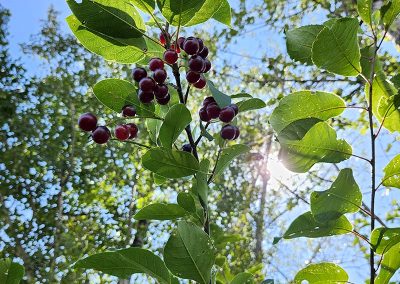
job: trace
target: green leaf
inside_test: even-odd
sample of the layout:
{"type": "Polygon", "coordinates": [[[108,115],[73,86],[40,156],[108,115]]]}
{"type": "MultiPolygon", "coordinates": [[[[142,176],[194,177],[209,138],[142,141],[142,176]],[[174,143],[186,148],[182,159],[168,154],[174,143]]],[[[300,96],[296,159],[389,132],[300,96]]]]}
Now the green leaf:
{"type": "MultiPolygon", "coordinates": [[[[222,0],[193,0],[189,1],[179,0],[157,0],[157,4],[161,12],[170,24],[176,26],[180,25],[185,26],[191,26],[202,23],[212,18],[215,13],[224,5],[226,5],[226,1],[222,0]]],[[[224,9],[226,10],[226,6],[224,9]]]]}
{"type": "Polygon", "coordinates": [[[390,248],[399,243],[400,243],[400,228],[387,228],[381,227],[373,230],[371,234],[370,241],[374,250],[377,254],[383,254],[387,252],[390,248]]]}
{"type": "Polygon", "coordinates": [[[210,161],[207,159],[205,159],[200,162],[200,169],[198,173],[196,174],[195,181],[193,187],[193,193],[194,191],[207,206],[208,203],[208,193],[209,187],[207,181],[207,174],[209,171],[210,165],[210,161]]]}
{"type": "Polygon", "coordinates": [[[154,173],[153,174],[153,180],[156,185],[160,185],[164,184],[167,180],[166,178],[158,175],[154,173]]]}
{"type": "Polygon", "coordinates": [[[120,113],[125,105],[133,105],[136,109],[138,115],[146,117],[154,117],[154,104],[144,104],[139,101],[136,88],[133,84],[128,81],[119,79],[106,79],[97,83],[93,88],[93,92],[94,94],[100,102],[109,108],[119,113],[120,113]]]}
{"type": "Polygon", "coordinates": [[[347,213],[354,213],[359,211],[362,201],[362,194],[359,187],[354,179],[352,169],[348,168],[340,171],[339,175],[328,190],[319,192],[318,190],[311,193],[311,211],[315,219],[319,222],[334,220],[347,213]]]}
{"type": "Polygon", "coordinates": [[[215,168],[215,172],[214,175],[217,176],[222,173],[229,166],[230,162],[231,162],[240,155],[248,152],[250,149],[247,145],[237,144],[223,149],[221,153],[220,157],[215,168]]]}
{"type": "Polygon", "coordinates": [[[400,154],[399,154],[392,159],[384,169],[385,174],[382,181],[383,186],[400,188],[400,154]]]}
{"type": "Polygon", "coordinates": [[[145,124],[151,140],[152,141],[157,145],[159,144],[158,141],[158,137],[159,133],[162,123],[162,121],[158,119],[146,119],[146,120],[145,124]]]}
{"type": "Polygon", "coordinates": [[[344,215],[333,221],[328,221],[320,223],[315,220],[311,212],[306,212],[295,219],[291,224],[288,229],[283,236],[284,239],[290,239],[302,237],[315,238],[337,235],[346,234],[352,231],[353,228],[351,224],[348,220],[344,215]]]}
{"type": "Polygon", "coordinates": [[[348,159],[352,153],[352,148],[346,141],[337,139],[336,133],[334,129],[324,122],[318,122],[308,130],[300,140],[293,140],[288,137],[284,131],[278,136],[278,140],[281,146],[280,157],[287,168],[292,171],[302,173],[306,172],[315,164],[319,162],[330,163],[337,163],[348,159]]]}
{"type": "Polygon", "coordinates": [[[231,104],[231,97],[223,93],[216,88],[212,81],[208,80],[207,79],[207,84],[212,95],[220,108],[222,108],[231,104]]]}
{"type": "Polygon", "coordinates": [[[164,248],[164,258],[166,265],[173,274],[181,278],[194,280],[203,284],[208,284],[211,277],[211,270],[215,260],[215,255],[214,248],[208,235],[199,227],[192,223],[184,221],[180,221],[174,233],[170,237],[164,248]]]}
{"type": "Polygon", "coordinates": [[[395,273],[400,267],[400,243],[398,243],[394,246],[384,254],[383,259],[381,263],[381,268],[378,275],[375,280],[375,284],[388,284],[390,280],[395,273]]]}
{"type": "Polygon", "coordinates": [[[395,20],[396,18],[400,13],[400,0],[393,0],[391,1],[390,1],[381,8],[381,14],[382,20],[385,25],[386,30],[390,29],[389,28],[395,20]]]}
{"type": "Polygon", "coordinates": [[[146,13],[151,14],[154,12],[155,8],[155,0],[129,0],[130,4],[131,3],[141,10],[146,13]]]}
{"type": "Polygon", "coordinates": [[[253,275],[251,273],[243,272],[242,273],[238,273],[233,279],[230,283],[231,284],[239,284],[254,283],[252,277],[253,279],[253,275]]]}
{"type": "Polygon", "coordinates": [[[176,104],[170,108],[168,112],[165,117],[159,132],[159,137],[162,146],[168,148],[172,148],[173,144],[181,133],[185,128],[192,121],[191,114],[184,104],[176,104]]]}
{"type": "Polygon", "coordinates": [[[75,17],[89,29],[114,38],[128,39],[133,38],[141,38],[146,29],[144,22],[137,10],[126,1],[94,0],[82,0],[80,4],[74,0],[66,0],[75,17]]]}
{"type": "Polygon", "coordinates": [[[156,279],[162,283],[170,283],[170,274],[161,258],[147,250],[139,248],[129,248],[118,250],[95,254],[80,260],[73,266],[76,268],[92,269],[121,278],[129,278],[132,274],[139,273],[144,273],[156,279]]]}
{"type": "MultiPolygon", "coordinates": [[[[360,64],[361,64],[362,69],[362,73],[366,78],[370,78],[371,77],[372,65],[372,60],[374,56],[375,51],[375,47],[373,46],[368,46],[366,47],[365,47],[360,50],[361,56],[360,64]]],[[[375,60],[375,65],[374,70],[375,68],[375,73],[381,71],[382,71],[382,64],[380,60],[379,60],[377,56],[375,60]]]]}
{"type": "Polygon", "coordinates": [[[142,158],[142,163],[145,168],[161,176],[168,178],[179,178],[192,175],[196,173],[199,169],[199,164],[197,160],[193,156],[193,155],[187,152],[181,151],[172,150],[164,148],[156,147],[148,150],[142,158]]]}
{"type": "Polygon", "coordinates": [[[151,204],[144,207],[137,212],[134,217],[137,220],[174,220],[178,218],[185,217],[186,213],[185,209],[180,206],[176,204],[172,204],[154,203],[156,204],[151,204]]]}
{"type": "Polygon", "coordinates": [[[2,258],[4,259],[0,259],[0,283],[5,284],[19,284],[22,279],[24,275],[25,271],[24,267],[21,265],[12,261],[10,258],[2,258]]]}
{"type": "MultiPolygon", "coordinates": [[[[377,72],[377,73],[372,85],[372,93],[373,91],[372,104],[373,112],[376,118],[382,123],[385,118],[383,126],[391,132],[400,131],[400,111],[398,107],[396,110],[392,110],[393,104],[387,103],[391,101],[394,103],[398,101],[390,98],[397,95],[397,91],[392,82],[386,79],[386,77],[383,72],[377,72]]],[[[369,84],[366,84],[365,89],[366,96],[366,100],[369,101],[369,84]]]]}
{"type": "Polygon", "coordinates": [[[231,27],[231,15],[232,13],[231,8],[228,1],[226,0],[221,0],[222,3],[220,7],[214,14],[212,18],[223,24],[228,25],[226,26],[231,27]]]}
{"type": "Polygon", "coordinates": [[[295,277],[295,284],[300,284],[304,282],[302,281],[307,281],[308,284],[329,284],[348,283],[349,277],[345,270],[339,266],[333,263],[319,263],[317,264],[311,264],[306,267],[298,272],[295,277]]]}
{"type": "Polygon", "coordinates": [[[366,24],[371,25],[372,21],[372,0],[357,0],[357,7],[358,13],[360,17],[366,24]]]}
{"type": "Polygon", "coordinates": [[[357,34],[359,27],[359,23],[357,19],[351,18],[342,18],[335,21],[330,27],[326,26],[323,29],[317,36],[312,48],[312,62],[318,67],[333,73],[345,76],[356,76],[361,72],[360,59],[361,58],[357,34]]]}
{"type": "Polygon", "coordinates": [[[266,107],[266,105],[264,101],[260,99],[256,98],[252,98],[250,99],[241,101],[236,103],[239,109],[239,112],[243,112],[253,110],[261,109],[265,107],[266,107]]]}
{"type": "Polygon", "coordinates": [[[125,64],[131,64],[139,61],[144,58],[145,53],[151,50],[147,48],[146,41],[142,38],[128,38],[126,39],[113,37],[96,31],[88,27],[79,21],[75,16],[71,15],[66,20],[71,30],[82,45],[90,51],[104,58],[105,60],[125,64]]]}
{"type": "Polygon", "coordinates": [[[225,248],[227,243],[233,243],[241,241],[246,239],[244,237],[238,234],[231,234],[225,233],[223,229],[217,225],[215,224],[210,224],[211,234],[212,238],[214,242],[213,242],[216,247],[216,248],[221,249],[225,248]]]}
{"type": "Polygon", "coordinates": [[[312,46],[318,34],[324,27],[323,25],[307,25],[309,26],[304,26],[287,31],[286,32],[286,43],[287,51],[290,57],[294,60],[301,62],[301,63],[312,64],[311,56],[311,52],[312,46]]]}
{"type": "Polygon", "coordinates": [[[195,201],[191,194],[183,192],[180,192],[177,197],[177,201],[180,207],[184,208],[187,212],[194,213],[196,213],[196,206],[195,201]]]}
{"type": "Polygon", "coordinates": [[[270,118],[270,122],[273,128],[278,134],[290,124],[298,120],[309,118],[315,118],[324,121],[330,118],[341,114],[345,108],[345,102],[338,96],[332,93],[318,91],[314,92],[310,91],[298,91],[300,92],[295,92],[281,99],[278,106],[274,110],[270,118]]]}
{"type": "Polygon", "coordinates": [[[396,89],[400,90],[400,73],[395,75],[391,78],[391,81],[396,89]]]}

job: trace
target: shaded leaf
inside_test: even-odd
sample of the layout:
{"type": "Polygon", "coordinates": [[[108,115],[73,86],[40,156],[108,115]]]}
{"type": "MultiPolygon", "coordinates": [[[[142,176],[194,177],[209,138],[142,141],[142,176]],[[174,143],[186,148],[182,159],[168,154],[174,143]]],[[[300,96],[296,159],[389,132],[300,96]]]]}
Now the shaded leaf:
{"type": "Polygon", "coordinates": [[[264,101],[260,99],[256,98],[252,98],[250,99],[244,100],[236,103],[239,109],[239,112],[243,112],[253,110],[261,109],[265,107],[266,107],[266,105],[264,101]]]}
{"type": "Polygon", "coordinates": [[[195,201],[191,194],[183,192],[180,192],[177,197],[177,201],[180,206],[188,212],[192,213],[196,213],[196,206],[195,201]]]}
{"type": "Polygon", "coordinates": [[[4,259],[0,259],[0,283],[5,284],[19,284],[22,279],[24,275],[25,271],[24,267],[21,265],[12,261],[10,258],[2,258],[4,259]]]}
{"type": "Polygon", "coordinates": [[[379,228],[375,228],[371,234],[370,241],[374,249],[374,251],[378,254],[382,254],[386,253],[389,249],[395,245],[400,242],[400,228],[386,228],[383,227],[379,228]]]}
{"type": "Polygon", "coordinates": [[[298,272],[295,277],[295,283],[300,284],[304,281],[310,284],[329,284],[348,283],[349,277],[346,271],[339,266],[333,263],[319,263],[317,264],[311,264],[306,267],[298,272]]]}
{"type": "Polygon", "coordinates": [[[207,174],[209,171],[210,165],[210,161],[207,159],[205,159],[200,162],[200,170],[196,175],[195,181],[193,187],[193,191],[198,194],[198,195],[203,202],[203,203],[207,205],[208,203],[208,193],[209,187],[207,181],[207,174]]]}
{"type": "Polygon", "coordinates": [[[187,125],[189,125],[192,120],[190,112],[184,104],[176,104],[170,108],[164,119],[159,132],[159,138],[162,146],[168,148],[172,148],[173,144],[187,125]]]}
{"type": "Polygon", "coordinates": [[[250,149],[247,145],[237,144],[223,149],[220,156],[215,169],[215,176],[217,176],[220,174],[229,166],[230,162],[240,155],[245,153],[249,151],[250,149]]]}
{"type": "Polygon", "coordinates": [[[185,209],[177,204],[171,204],[155,203],[146,206],[141,209],[135,214],[134,218],[137,220],[172,220],[183,217],[186,213],[185,209]]]}
{"type": "Polygon", "coordinates": [[[253,275],[251,273],[243,272],[241,273],[239,273],[236,275],[235,276],[230,283],[231,284],[239,284],[254,283],[253,279],[253,275]]]}
{"type": "Polygon", "coordinates": [[[222,108],[231,104],[231,97],[223,93],[216,88],[212,81],[208,80],[207,79],[207,84],[212,95],[220,108],[222,108]]]}

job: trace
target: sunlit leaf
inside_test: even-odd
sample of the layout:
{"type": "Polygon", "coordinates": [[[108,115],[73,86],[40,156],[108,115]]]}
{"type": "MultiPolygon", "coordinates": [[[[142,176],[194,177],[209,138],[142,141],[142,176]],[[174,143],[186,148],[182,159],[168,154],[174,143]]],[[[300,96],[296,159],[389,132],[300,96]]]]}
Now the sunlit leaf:
{"type": "Polygon", "coordinates": [[[236,275],[235,276],[230,283],[231,284],[247,284],[254,283],[253,279],[253,275],[251,273],[243,272],[241,273],[239,273],[236,275]]]}
{"type": "Polygon", "coordinates": [[[249,151],[250,149],[248,146],[240,144],[236,144],[226,148],[222,150],[220,157],[217,163],[217,165],[215,169],[215,176],[219,175],[220,174],[229,166],[230,162],[240,155],[245,153],[249,151]]]}
{"type": "Polygon", "coordinates": [[[400,243],[398,243],[392,247],[384,254],[383,259],[381,263],[380,270],[377,277],[376,276],[375,283],[378,284],[388,284],[390,280],[392,277],[400,267],[400,243]]]}
{"type": "Polygon", "coordinates": [[[135,214],[134,218],[137,220],[172,220],[183,217],[186,213],[185,209],[177,204],[171,204],[155,203],[146,206],[141,209],[135,214]]]}
{"type": "Polygon", "coordinates": [[[370,25],[372,22],[372,18],[371,20],[372,14],[372,0],[357,0],[357,7],[358,13],[360,17],[365,23],[370,25]]]}
{"type": "Polygon", "coordinates": [[[265,107],[266,107],[266,105],[264,101],[260,99],[256,98],[252,98],[250,99],[244,100],[236,103],[239,109],[239,112],[243,112],[253,110],[261,109],[265,107]]]}
{"type": "Polygon", "coordinates": [[[387,228],[381,227],[373,230],[371,234],[370,241],[376,253],[381,254],[382,254],[386,253],[389,249],[395,245],[400,242],[400,228],[387,228]]]}
{"type": "Polygon", "coordinates": [[[393,0],[386,3],[386,4],[381,7],[381,14],[382,20],[385,25],[386,29],[390,29],[389,28],[395,20],[400,13],[400,0],[393,0]]]}
{"type": "Polygon", "coordinates": [[[400,154],[399,154],[392,159],[384,169],[385,174],[382,181],[382,184],[389,187],[393,187],[400,188],[400,154]]]}
{"type": "Polygon", "coordinates": [[[309,284],[331,284],[348,283],[349,277],[345,270],[339,266],[333,263],[319,263],[317,264],[311,264],[306,267],[298,272],[295,277],[295,284],[302,284],[305,280],[309,284]]]}

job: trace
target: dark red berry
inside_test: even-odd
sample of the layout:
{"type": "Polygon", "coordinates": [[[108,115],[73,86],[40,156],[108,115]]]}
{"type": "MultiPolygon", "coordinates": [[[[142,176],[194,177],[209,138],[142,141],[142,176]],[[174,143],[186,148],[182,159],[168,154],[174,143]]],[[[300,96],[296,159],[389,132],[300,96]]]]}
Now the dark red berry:
{"type": "Polygon", "coordinates": [[[211,119],[208,115],[207,110],[205,108],[201,108],[199,111],[199,116],[202,121],[207,122],[211,120],[211,119]]]}
{"type": "Polygon", "coordinates": [[[235,135],[234,139],[237,139],[239,137],[240,133],[240,131],[238,127],[235,127],[235,135]]]}
{"type": "Polygon", "coordinates": [[[153,76],[154,80],[158,83],[163,84],[167,77],[167,72],[163,69],[156,69],[158,70],[154,71],[153,76]]]}
{"type": "Polygon", "coordinates": [[[217,104],[215,103],[210,103],[206,108],[207,113],[209,117],[213,119],[218,118],[221,110],[217,104]]]}
{"type": "Polygon", "coordinates": [[[164,105],[168,104],[168,103],[170,100],[170,94],[168,94],[163,98],[156,98],[157,103],[161,104],[159,105],[164,105]]]}
{"type": "Polygon", "coordinates": [[[163,69],[164,67],[164,62],[159,58],[152,58],[149,62],[149,69],[152,71],[154,71],[158,69],[163,69]]]}
{"type": "Polygon", "coordinates": [[[183,46],[185,39],[184,37],[179,37],[177,41],[178,46],[182,49],[183,49],[183,46]]]}
{"type": "Polygon", "coordinates": [[[166,44],[166,39],[164,34],[162,32],[159,37],[160,41],[161,44],[164,45],[166,44]]]}
{"type": "Polygon", "coordinates": [[[119,125],[115,127],[114,133],[116,138],[121,141],[127,140],[129,138],[130,134],[129,128],[125,125],[119,125]]]}
{"type": "Polygon", "coordinates": [[[192,152],[192,148],[190,144],[184,144],[182,147],[182,151],[188,152],[191,153],[192,152]]]}
{"type": "Polygon", "coordinates": [[[199,44],[199,51],[200,51],[204,48],[204,44],[202,39],[198,38],[196,38],[199,44]]]}
{"type": "Polygon", "coordinates": [[[203,89],[206,85],[206,79],[203,77],[202,76],[199,80],[199,81],[192,85],[195,87],[199,89],[203,89]]]}
{"type": "Polygon", "coordinates": [[[191,84],[193,84],[197,82],[200,78],[200,74],[196,72],[192,71],[188,71],[190,72],[187,72],[186,77],[187,81],[191,84]]]}
{"type": "Polygon", "coordinates": [[[161,85],[156,85],[156,87],[154,93],[155,97],[158,98],[164,98],[168,93],[168,87],[164,84],[159,84],[161,85]]]}
{"type": "Polygon", "coordinates": [[[133,139],[137,137],[138,129],[137,125],[133,123],[129,123],[125,125],[128,127],[130,136],[129,135],[129,139],[133,139]]]}
{"type": "Polygon", "coordinates": [[[209,96],[210,97],[206,97],[203,101],[203,106],[205,107],[209,104],[214,102],[215,104],[215,99],[213,97],[209,96]]]}
{"type": "Polygon", "coordinates": [[[127,117],[134,117],[136,115],[136,111],[135,107],[130,105],[127,105],[122,108],[122,116],[127,117]]]}
{"type": "Polygon", "coordinates": [[[167,63],[172,65],[172,64],[176,63],[178,59],[178,55],[176,51],[172,50],[168,50],[164,52],[164,59],[167,63]]]}
{"type": "Polygon", "coordinates": [[[228,107],[231,107],[234,111],[236,116],[238,114],[239,110],[238,106],[236,104],[232,104],[228,107]]]}
{"type": "Polygon", "coordinates": [[[175,51],[177,52],[175,53],[180,53],[181,51],[179,46],[174,44],[171,44],[170,49],[170,50],[175,51]]]}
{"type": "Polygon", "coordinates": [[[139,82],[140,82],[140,80],[146,77],[147,77],[147,71],[145,69],[137,67],[138,68],[134,68],[132,72],[132,77],[134,81],[139,82]]]}
{"type": "Polygon", "coordinates": [[[197,54],[199,55],[203,58],[205,59],[208,55],[209,54],[209,50],[205,45],[204,48],[197,54]]]}
{"type": "Polygon", "coordinates": [[[204,62],[204,66],[202,72],[203,73],[208,73],[206,72],[210,71],[211,67],[211,62],[207,59],[205,59],[204,62]]]}
{"type": "Polygon", "coordinates": [[[80,116],[78,120],[78,124],[81,129],[85,131],[92,131],[96,129],[97,124],[97,120],[96,116],[91,113],[85,113],[80,116]]]}
{"type": "Polygon", "coordinates": [[[226,125],[222,127],[220,134],[223,139],[232,140],[234,139],[236,134],[236,130],[235,126],[230,125],[226,125]]]}
{"type": "Polygon", "coordinates": [[[199,44],[197,40],[198,39],[192,38],[187,38],[184,43],[183,46],[183,48],[187,54],[192,55],[196,54],[199,50],[199,44]]]}
{"type": "Polygon", "coordinates": [[[148,77],[144,78],[139,82],[139,88],[144,92],[150,93],[154,91],[155,87],[155,83],[153,79],[148,77]]]}
{"type": "Polygon", "coordinates": [[[235,116],[235,112],[232,108],[228,106],[229,107],[225,107],[222,109],[221,110],[219,114],[219,119],[223,122],[227,123],[232,121],[232,120],[235,116]]]}
{"type": "Polygon", "coordinates": [[[151,92],[145,92],[141,90],[139,90],[138,97],[140,101],[141,102],[146,104],[151,102],[154,98],[154,94],[151,92]]]}
{"type": "Polygon", "coordinates": [[[99,126],[93,131],[92,136],[93,141],[98,144],[103,144],[107,142],[110,139],[111,135],[111,134],[108,128],[104,126],[99,126]]]}
{"type": "Polygon", "coordinates": [[[188,66],[191,71],[199,72],[203,72],[202,71],[204,67],[204,59],[202,57],[195,55],[194,56],[193,55],[189,61],[188,66]]]}

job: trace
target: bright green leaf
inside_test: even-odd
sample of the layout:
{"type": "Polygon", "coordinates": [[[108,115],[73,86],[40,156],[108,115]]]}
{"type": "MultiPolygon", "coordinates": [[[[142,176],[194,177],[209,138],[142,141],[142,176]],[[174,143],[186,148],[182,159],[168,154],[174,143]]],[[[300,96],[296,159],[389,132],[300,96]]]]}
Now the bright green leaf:
{"type": "Polygon", "coordinates": [[[184,104],[176,104],[170,108],[168,112],[165,117],[159,132],[159,137],[162,146],[168,148],[172,148],[173,144],[181,133],[185,128],[192,120],[190,112],[184,104]]]}
{"type": "Polygon", "coordinates": [[[170,283],[170,274],[161,258],[147,250],[139,248],[127,248],[129,249],[124,249],[95,254],[80,260],[73,266],[77,268],[93,269],[108,274],[127,279],[133,274],[138,273],[144,273],[156,279],[161,283],[170,283]]]}
{"type": "Polygon", "coordinates": [[[129,0],[130,4],[131,3],[141,10],[146,13],[151,14],[154,12],[155,8],[155,0],[129,0]]]}
{"type": "Polygon", "coordinates": [[[207,79],[207,84],[212,95],[220,108],[222,108],[231,104],[231,97],[223,93],[216,88],[212,81],[208,80],[207,79]]]}
{"type": "Polygon", "coordinates": [[[315,219],[319,222],[334,220],[347,213],[354,213],[359,211],[362,200],[362,194],[359,187],[354,179],[352,170],[348,168],[340,171],[338,176],[329,189],[325,191],[314,191],[311,195],[311,211],[315,219]]]}
{"type": "Polygon", "coordinates": [[[221,0],[222,3],[220,7],[214,14],[212,18],[218,21],[223,24],[228,25],[226,26],[231,27],[231,15],[232,13],[231,8],[228,1],[226,0],[221,0]]]}
{"type": "Polygon", "coordinates": [[[290,124],[298,120],[309,118],[316,118],[324,121],[330,118],[341,114],[345,108],[345,103],[340,97],[332,93],[316,91],[317,92],[307,91],[300,91],[291,94],[281,99],[278,106],[274,110],[270,118],[270,122],[273,128],[278,134],[290,124]]]}
{"type": "Polygon", "coordinates": [[[390,1],[381,8],[381,13],[383,24],[384,22],[387,31],[389,28],[395,20],[396,18],[400,13],[400,0],[393,0],[391,1],[390,1]]]}
{"type": "Polygon", "coordinates": [[[300,140],[293,140],[288,138],[284,131],[278,136],[278,140],[281,146],[280,157],[287,168],[292,171],[301,173],[306,172],[315,164],[320,162],[329,163],[337,163],[348,159],[352,153],[352,147],[345,141],[340,139],[338,140],[335,130],[326,123],[324,122],[318,122],[308,130],[300,140]]]}
{"type": "Polygon", "coordinates": [[[357,0],[357,7],[358,13],[360,17],[366,24],[371,25],[372,21],[372,0],[357,0]]]}
{"type": "Polygon", "coordinates": [[[182,207],[177,204],[172,204],[154,203],[156,204],[151,204],[144,207],[137,212],[134,217],[137,220],[173,220],[182,217],[186,215],[186,211],[182,207]]]}
{"type": "Polygon", "coordinates": [[[389,187],[393,187],[400,188],[400,154],[399,154],[392,159],[384,169],[385,174],[383,178],[382,184],[385,186],[389,187]]]}
{"type": "Polygon", "coordinates": [[[398,243],[395,245],[384,254],[383,259],[381,263],[381,268],[378,275],[375,280],[375,284],[388,284],[390,280],[395,273],[400,267],[400,243],[398,243]]]}
{"type": "Polygon", "coordinates": [[[398,243],[400,243],[400,228],[387,228],[381,227],[373,230],[371,234],[370,241],[374,249],[377,254],[382,254],[386,253],[389,249],[398,243]]]}
{"type": "Polygon", "coordinates": [[[147,130],[149,134],[150,138],[154,143],[158,145],[158,137],[159,133],[162,123],[162,121],[158,119],[146,119],[146,122],[145,122],[147,130]]]}
{"type": "Polygon", "coordinates": [[[323,25],[307,25],[309,26],[304,26],[290,30],[286,32],[286,43],[287,51],[290,57],[294,60],[301,62],[301,63],[312,64],[311,53],[312,45],[316,38],[318,34],[324,27],[323,25]]]}
{"type": "Polygon", "coordinates": [[[192,154],[188,153],[188,152],[172,150],[164,148],[157,148],[159,147],[148,150],[142,158],[142,163],[145,168],[161,176],[168,178],[179,178],[192,175],[196,173],[199,169],[199,164],[192,154]]]}
{"type": "Polygon", "coordinates": [[[253,110],[261,109],[265,107],[266,107],[266,105],[264,101],[260,99],[256,98],[252,98],[250,99],[244,100],[236,103],[239,109],[239,112],[243,112],[253,110]]]}
{"type": "Polygon", "coordinates": [[[170,237],[164,248],[164,259],[167,266],[172,273],[178,277],[186,279],[191,279],[203,284],[209,284],[211,276],[211,270],[215,260],[215,254],[213,245],[208,235],[199,227],[192,223],[184,221],[179,221],[177,228],[170,237]]]}
{"type": "Polygon", "coordinates": [[[359,23],[357,19],[351,18],[343,18],[335,21],[331,27],[326,26],[317,36],[312,47],[312,60],[315,65],[330,72],[345,76],[356,76],[361,72],[360,57],[361,58],[357,35],[359,27],[359,23]]]}
{"type": "Polygon", "coordinates": [[[200,170],[196,175],[196,177],[193,186],[193,193],[194,191],[207,206],[208,203],[208,191],[209,189],[207,181],[207,174],[209,171],[210,163],[211,162],[207,159],[200,161],[200,170]]]}
{"type": "MultiPolygon", "coordinates": [[[[375,47],[373,46],[369,46],[365,47],[360,50],[361,56],[360,62],[362,69],[362,73],[366,78],[370,78],[371,77],[372,65],[375,51],[375,47]]],[[[382,71],[382,64],[378,57],[376,55],[374,70],[375,68],[375,73],[381,71],[382,71]]]]}
{"type": "Polygon", "coordinates": [[[315,238],[337,235],[346,234],[351,232],[353,228],[351,224],[348,220],[344,215],[337,219],[332,221],[327,221],[320,223],[315,220],[311,212],[306,212],[295,219],[291,224],[283,236],[284,239],[290,239],[302,237],[315,238]]]}
{"type": "Polygon", "coordinates": [[[93,88],[93,92],[99,101],[109,108],[119,113],[120,113],[125,105],[133,105],[136,109],[138,115],[146,117],[154,117],[154,105],[150,104],[144,104],[140,102],[137,95],[137,91],[135,86],[128,81],[119,79],[106,79],[97,83],[93,88]]]}
{"type": "Polygon", "coordinates": [[[3,258],[5,259],[0,259],[0,283],[5,284],[18,284],[22,280],[25,271],[23,266],[19,264],[14,262],[9,258],[3,258]]]}
{"type": "Polygon", "coordinates": [[[247,284],[254,283],[253,279],[253,275],[251,273],[243,272],[242,273],[238,273],[233,279],[230,283],[231,284],[247,284]]]}
{"type": "Polygon", "coordinates": [[[333,263],[319,263],[317,264],[311,264],[306,267],[298,272],[295,277],[295,284],[300,284],[304,282],[302,281],[307,281],[308,284],[331,284],[348,283],[349,277],[345,270],[339,266],[333,263]]]}
{"type": "Polygon", "coordinates": [[[230,162],[231,162],[240,155],[248,152],[250,149],[247,145],[237,144],[223,149],[220,156],[215,169],[215,176],[217,176],[222,173],[229,166],[230,162]]]}

